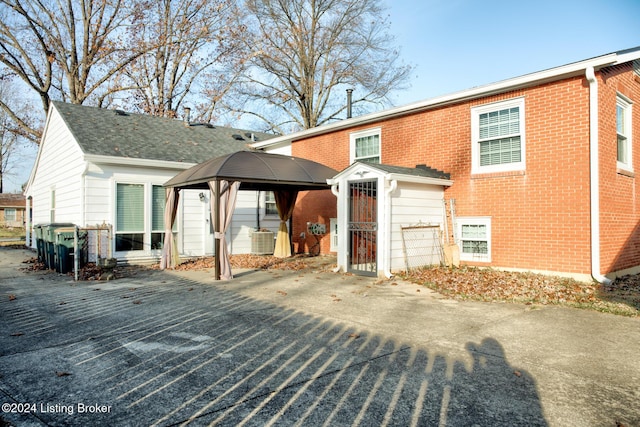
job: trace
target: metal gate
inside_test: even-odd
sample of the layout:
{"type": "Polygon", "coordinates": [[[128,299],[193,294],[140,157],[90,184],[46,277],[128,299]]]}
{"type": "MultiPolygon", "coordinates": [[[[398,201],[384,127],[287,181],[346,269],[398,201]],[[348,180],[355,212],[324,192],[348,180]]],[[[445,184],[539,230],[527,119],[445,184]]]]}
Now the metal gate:
{"type": "Polygon", "coordinates": [[[349,182],[349,215],[348,230],[349,236],[348,271],[358,274],[376,276],[377,272],[377,180],[370,181],[349,182]]]}

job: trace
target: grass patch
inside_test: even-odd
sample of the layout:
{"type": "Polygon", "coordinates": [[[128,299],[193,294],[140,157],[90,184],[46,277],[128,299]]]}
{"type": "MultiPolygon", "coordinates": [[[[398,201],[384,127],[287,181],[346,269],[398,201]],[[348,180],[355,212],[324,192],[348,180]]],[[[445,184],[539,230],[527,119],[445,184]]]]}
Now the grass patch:
{"type": "Polygon", "coordinates": [[[640,276],[627,276],[619,279],[608,287],[595,282],[587,283],[567,278],[530,273],[510,272],[469,267],[453,269],[442,267],[433,267],[415,270],[403,276],[406,280],[423,285],[453,299],[498,302],[520,303],[530,305],[560,305],[620,315],[635,317],[640,316],[640,276]]]}
{"type": "Polygon", "coordinates": [[[0,239],[12,239],[6,242],[0,241],[0,246],[5,247],[11,247],[17,245],[24,246],[26,241],[25,232],[25,228],[12,227],[8,227],[0,226],[0,239]],[[18,238],[20,240],[14,240],[18,238]]]}
{"type": "Polygon", "coordinates": [[[0,238],[20,238],[24,239],[25,237],[25,230],[24,228],[12,227],[8,227],[0,226],[0,238]]]}

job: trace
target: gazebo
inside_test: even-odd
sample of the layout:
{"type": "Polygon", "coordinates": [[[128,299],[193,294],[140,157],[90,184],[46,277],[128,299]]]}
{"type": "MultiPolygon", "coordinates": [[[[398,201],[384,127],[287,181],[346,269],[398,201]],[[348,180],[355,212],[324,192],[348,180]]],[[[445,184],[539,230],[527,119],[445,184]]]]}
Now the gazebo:
{"type": "Polygon", "coordinates": [[[225,235],[235,208],[236,197],[239,190],[254,190],[273,191],[280,220],[280,224],[276,239],[274,257],[291,257],[290,239],[286,224],[293,212],[298,191],[330,189],[327,181],[336,175],[338,171],[313,161],[285,155],[274,154],[261,151],[239,151],[234,153],[208,160],[180,173],[164,184],[167,196],[165,211],[165,232],[161,263],[161,269],[176,267],[178,260],[177,246],[174,240],[172,229],[176,216],[180,189],[203,189],[211,191],[211,213],[214,226],[215,248],[215,280],[230,280],[232,276],[225,235]]]}

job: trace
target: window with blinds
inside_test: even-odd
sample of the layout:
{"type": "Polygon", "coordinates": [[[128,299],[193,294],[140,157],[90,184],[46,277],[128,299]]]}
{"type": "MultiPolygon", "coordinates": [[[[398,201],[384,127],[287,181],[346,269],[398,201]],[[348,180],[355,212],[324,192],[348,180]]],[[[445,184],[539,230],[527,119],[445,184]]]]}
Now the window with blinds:
{"type": "Polygon", "coordinates": [[[268,190],[265,194],[265,215],[272,216],[278,216],[278,212],[275,197],[273,192],[268,190]]]}
{"type": "Polygon", "coordinates": [[[488,217],[459,217],[457,221],[460,251],[460,260],[471,261],[489,262],[491,259],[491,219],[488,217]]]}
{"type": "Polygon", "coordinates": [[[519,99],[480,107],[472,108],[472,141],[473,166],[474,173],[524,169],[524,99],[519,99]]]}
{"type": "Polygon", "coordinates": [[[626,170],[632,170],[631,153],[632,149],[631,138],[631,108],[632,104],[624,97],[618,94],[616,105],[616,122],[617,144],[617,167],[626,170]]]}
{"type": "Polygon", "coordinates": [[[381,147],[380,128],[376,128],[354,133],[350,135],[351,164],[357,161],[363,162],[380,164],[381,160],[381,147]]]}
{"type": "Polygon", "coordinates": [[[140,184],[122,184],[118,183],[116,190],[116,234],[115,238],[116,242],[116,251],[121,251],[142,250],[144,245],[144,185],[140,184]]]}
{"type": "Polygon", "coordinates": [[[151,226],[152,224],[151,233],[151,249],[162,249],[164,240],[164,213],[166,202],[166,196],[165,189],[161,186],[152,186],[151,226]]]}
{"type": "Polygon", "coordinates": [[[361,161],[371,163],[380,163],[380,151],[379,134],[358,138],[356,138],[355,143],[355,161],[361,161]]]}
{"type": "Polygon", "coordinates": [[[521,159],[521,142],[519,134],[520,130],[519,109],[520,108],[517,107],[493,112],[481,114],[479,118],[480,144],[480,165],[483,166],[519,162],[521,159]]]}

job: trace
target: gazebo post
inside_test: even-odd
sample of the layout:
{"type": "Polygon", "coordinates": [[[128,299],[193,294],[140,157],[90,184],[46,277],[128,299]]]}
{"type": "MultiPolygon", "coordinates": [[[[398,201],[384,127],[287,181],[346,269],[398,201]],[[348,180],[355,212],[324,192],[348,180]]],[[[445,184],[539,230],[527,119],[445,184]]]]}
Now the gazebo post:
{"type": "Polygon", "coordinates": [[[214,226],[214,240],[215,262],[215,280],[220,280],[221,267],[220,252],[220,241],[219,237],[220,223],[220,183],[219,179],[215,179],[215,203],[214,226]]]}

